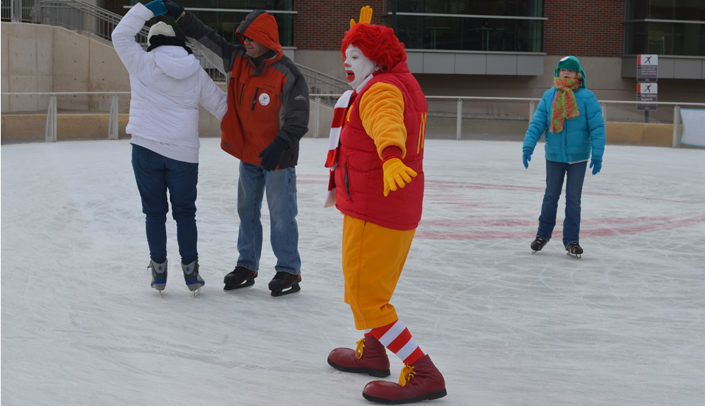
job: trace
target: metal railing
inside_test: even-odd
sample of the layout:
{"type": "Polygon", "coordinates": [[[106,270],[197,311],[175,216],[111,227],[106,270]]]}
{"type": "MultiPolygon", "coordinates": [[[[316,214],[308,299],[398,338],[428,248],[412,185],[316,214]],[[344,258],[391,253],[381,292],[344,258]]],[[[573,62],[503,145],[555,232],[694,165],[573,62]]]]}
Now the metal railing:
{"type": "MultiPolygon", "coordinates": [[[[112,44],[111,34],[123,16],[81,0],[2,0],[2,19],[14,22],[28,22],[62,27],[99,40],[112,44]]],[[[296,64],[306,79],[311,93],[341,93],[347,90],[347,82],[301,65],[296,64]]],[[[204,56],[194,49],[194,55],[214,81],[225,81],[225,75],[209,62],[204,56]]],[[[137,35],[136,40],[142,47],[147,47],[148,27],[143,27],[137,35]]],[[[334,105],[336,97],[321,98],[324,104],[334,105]]]]}
{"type": "MultiPolygon", "coordinates": [[[[426,96],[428,102],[446,100],[456,102],[455,114],[449,115],[456,119],[456,139],[461,141],[463,130],[462,120],[467,119],[474,118],[482,115],[472,115],[463,113],[463,101],[483,101],[488,103],[503,102],[516,102],[529,103],[525,107],[528,114],[524,116],[524,120],[530,121],[534,114],[536,108],[536,104],[541,98],[488,97],[460,96],[426,96]]],[[[705,108],[705,103],[687,102],[649,102],[649,104],[673,107],[673,121],[674,128],[673,143],[673,147],[679,146],[680,132],[680,115],[679,111],[681,106],[689,106],[705,108]]],[[[320,102],[325,98],[332,98],[336,100],[343,94],[310,94],[310,98],[314,99],[313,130],[313,138],[320,138],[320,102]]],[[[644,102],[634,101],[600,100],[603,116],[606,123],[609,111],[608,106],[613,105],[631,105],[644,104],[644,102]]],[[[429,117],[435,116],[450,116],[438,112],[429,110],[429,117]]],[[[648,122],[648,118],[649,110],[645,111],[645,122],[648,122]]],[[[481,118],[494,118],[485,116],[481,118]]],[[[502,117],[493,117],[496,119],[502,117]]]]}
{"type": "Polygon", "coordinates": [[[2,0],[0,4],[0,12],[2,21],[19,22],[32,22],[32,7],[35,1],[36,0],[2,0]]]}
{"type": "MultiPolygon", "coordinates": [[[[35,23],[62,27],[103,42],[112,46],[111,33],[120,21],[122,16],[81,0],[2,0],[2,19],[16,22],[35,23]]],[[[214,81],[224,81],[226,76],[216,68],[201,54],[195,51],[194,55],[204,69],[214,81]]],[[[135,37],[137,42],[143,47],[147,48],[148,27],[143,27],[135,37]]]]}
{"type": "Polygon", "coordinates": [[[346,91],[350,89],[349,85],[345,81],[309,68],[299,64],[296,64],[297,68],[301,71],[302,75],[305,77],[311,94],[320,95],[328,94],[330,96],[319,96],[318,101],[330,106],[334,106],[339,96],[346,91]]]}
{"type": "Polygon", "coordinates": [[[110,109],[110,113],[107,138],[111,140],[118,140],[119,118],[119,95],[130,95],[132,92],[121,92],[118,91],[114,92],[30,92],[2,93],[2,96],[49,96],[49,100],[47,114],[45,130],[45,142],[57,142],[57,96],[97,95],[112,95],[112,99],[110,109]]]}
{"type": "MultiPolygon", "coordinates": [[[[96,37],[106,41],[111,41],[111,34],[120,21],[122,16],[81,0],[39,0],[33,7],[33,22],[41,24],[57,26],[76,31],[90,37],[96,37]]],[[[148,27],[143,27],[136,36],[137,42],[144,46],[147,41],[148,27]]]]}
{"type": "MultiPolygon", "coordinates": [[[[446,100],[455,103],[455,113],[447,114],[436,109],[429,111],[429,118],[434,117],[455,120],[455,139],[462,140],[463,128],[463,120],[472,119],[487,119],[499,121],[521,121],[528,122],[533,115],[538,98],[486,97],[460,96],[425,96],[431,105],[436,101],[446,100]],[[487,106],[498,102],[506,104],[519,102],[514,106],[526,112],[520,117],[514,116],[510,119],[506,119],[506,116],[464,113],[464,102],[481,101],[480,106],[487,106]]],[[[1,96],[49,96],[45,136],[46,141],[56,141],[57,101],[56,96],[67,96],[86,95],[91,96],[112,95],[112,101],[110,107],[110,115],[108,139],[117,139],[118,131],[118,116],[119,110],[118,95],[130,95],[131,92],[117,92],[36,92],[14,93],[2,93],[1,96]]],[[[326,129],[331,124],[321,118],[321,103],[323,99],[332,98],[337,99],[342,94],[324,94],[310,94],[310,98],[314,104],[311,114],[310,127],[313,138],[321,138],[321,121],[325,121],[324,125],[326,129]]],[[[653,102],[653,104],[666,107],[673,107],[673,147],[680,146],[680,106],[687,106],[705,109],[705,103],[685,102],[653,102]]],[[[634,101],[600,100],[605,119],[609,112],[608,108],[613,109],[619,105],[634,105],[644,103],[634,101]]],[[[92,108],[85,111],[94,111],[92,108]]],[[[670,114],[670,110],[666,111],[670,114]]]]}

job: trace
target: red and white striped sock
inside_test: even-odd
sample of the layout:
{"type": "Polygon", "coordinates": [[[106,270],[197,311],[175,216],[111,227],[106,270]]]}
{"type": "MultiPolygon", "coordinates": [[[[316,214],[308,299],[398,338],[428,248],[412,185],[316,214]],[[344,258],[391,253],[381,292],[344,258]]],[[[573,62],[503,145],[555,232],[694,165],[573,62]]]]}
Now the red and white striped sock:
{"type": "Polygon", "coordinates": [[[377,328],[373,328],[370,333],[376,338],[388,349],[393,352],[402,360],[405,365],[409,365],[413,364],[425,355],[413,338],[408,329],[399,319],[397,321],[385,326],[377,328]]]}

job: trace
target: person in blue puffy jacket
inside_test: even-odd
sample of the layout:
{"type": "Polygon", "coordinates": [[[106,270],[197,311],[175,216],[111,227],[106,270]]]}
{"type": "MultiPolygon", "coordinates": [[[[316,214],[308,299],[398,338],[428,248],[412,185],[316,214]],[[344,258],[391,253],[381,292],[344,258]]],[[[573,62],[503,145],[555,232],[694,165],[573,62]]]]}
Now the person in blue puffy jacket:
{"type": "Polygon", "coordinates": [[[551,238],[556,222],[556,215],[564,179],[566,179],[566,200],[565,219],[563,225],[563,244],[569,255],[580,258],[584,251],[579,244],[581,209],[581,195],[588,159],[594,176],[601,171],[605,142],[605,126],[600,105],[594,93],[585,87],[586,75],[578,59],[573,56],[567,56],[559,61],[555,70],[554,86],[545,92],[531,121],[523,143],[523,165],[527,168],[535,147],[541,137],[545,132],[546,186],[536,238],[530,245],[534,253],[541,250],[551,238]]]}

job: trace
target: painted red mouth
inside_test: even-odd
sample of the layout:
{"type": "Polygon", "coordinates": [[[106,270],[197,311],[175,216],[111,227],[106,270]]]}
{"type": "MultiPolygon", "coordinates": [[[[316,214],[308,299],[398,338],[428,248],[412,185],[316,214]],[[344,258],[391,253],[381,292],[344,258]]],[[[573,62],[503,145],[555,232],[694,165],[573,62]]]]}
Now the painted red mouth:
{"type": "Polygon", "coordinates": [[[351,71],[346,71],[346,75],[347,81],[348,83],[352,82],[355,78],[355,74],[351,71]]]}

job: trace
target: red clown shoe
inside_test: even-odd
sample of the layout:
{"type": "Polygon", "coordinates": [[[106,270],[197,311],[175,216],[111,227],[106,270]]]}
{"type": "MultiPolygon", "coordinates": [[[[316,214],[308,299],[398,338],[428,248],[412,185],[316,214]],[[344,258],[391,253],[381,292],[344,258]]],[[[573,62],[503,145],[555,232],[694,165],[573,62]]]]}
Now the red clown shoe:
{"type": "Polygon", "coordinates": [[[328,358],[329,365],[341,371],[347,372],[366,373],[372,376],[379,377],[385,377],[390,375],[390,363],[384,346],[374,337],[367,337],[358,341],[356,350],[345,348],[337,348],[331,351],[328,358]]]}
{"type": "Polygon", "coordinates": [[[374,381],[367,384],[363,391],[363,397],[372,402],[386,404],[395,404],[410,403],[441,398],[447,395],[444,379],[429,357],[430,356],[426,355],[413,364],[404,367],[401,374],[399,384],[393,382],[381,381],[374,381]]]}

